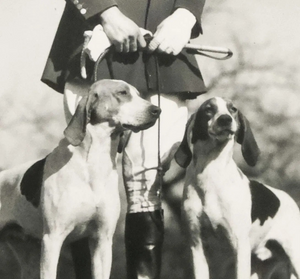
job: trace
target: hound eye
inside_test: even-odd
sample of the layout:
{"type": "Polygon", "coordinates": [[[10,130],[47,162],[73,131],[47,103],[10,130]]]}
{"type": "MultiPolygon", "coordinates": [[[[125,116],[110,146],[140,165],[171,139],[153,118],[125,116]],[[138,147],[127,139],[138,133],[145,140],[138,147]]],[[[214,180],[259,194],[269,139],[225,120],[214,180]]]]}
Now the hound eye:
{"type": "Polygon", "coordinates": [[[231,107],[230,110],[230,112],[235,113],[237,112],[237,108],[235,107],[231,107]]]}
{"type": "Polygon", "coordinates": [[[206,107],[205,110],[206,114],[213,114],[213,109],[210,107],[206,107]]]}
{"type": "Polygon", "coordinates": [[[122,95],[127,95],[127,91],[123,90],[125,91],[120,91],[119,94],[122,95]]]}

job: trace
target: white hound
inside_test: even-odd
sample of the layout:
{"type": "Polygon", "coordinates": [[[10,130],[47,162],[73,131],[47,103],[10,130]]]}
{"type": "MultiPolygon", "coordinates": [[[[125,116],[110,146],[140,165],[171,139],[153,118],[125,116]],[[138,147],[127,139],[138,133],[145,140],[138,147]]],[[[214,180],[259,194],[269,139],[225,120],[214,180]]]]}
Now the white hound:
{"type": "Polygon", "coordinates": [[[108,279],[110,274],[112,255],[112,239],[119,215],[120,207],[118,188],[118,181],[115,161],[120,135],[125,128],[136,131],[148,128],[154,124],[160,113],[160,109],[149,102],[142,99],[135,88],[124,82],[113,80],[102,80],[92,85],[87,93],[78,104],[76,111],[64,133],[66,137],[61,140],[59,144],[45,159],[35,164],[26,164],[0,173],[0,198],[1,202],[0,219],[0,230],[13,223],[22,227],[25,233],[41,239],[42,243],[40,274],[40,279],[55,279],[57,275],[57,266],[61,248],[63,243],[76,240],[88,236],[92,260],[92,275],[94,279],[108,279]],[[44,172],[39,176],[37,170],[41,164],[44,172]],[[36,185],[36,179],[40,179],[42,184],[41,188],[36,185]],[[23,180],[34,179],[29,183],[23,180]],[[26,171],[31,165],[31,172],[26,171]]]}
{"type": "MultiPolygon", "coordinates": [[[[259,154],[259,150],[253,135],[248,121],[235,107],[231,102],[218,97],[205,101],[194,115],[192,115],[187,125],[184,138],[175,156],[177,163],[186,169],[182,208],[182,217],[188,232],[189,243],[192,253],[194,274],[196,279],[209,279],[211,275],[209,269],[206,246],[208,238],[213,234],[224,235],[235,253],[236,259],[236,279],[249,279],[251,275],[251,253],[263,263],[268,256],[277,245],[281,247],[289,260],[292,267],[292,271],[296,277],[300,279],[300,214],[297,206],[293,199],[284,192],[248,179],[237,166],[233,159],[233,149],[235,141],[241,144],[242,153],[246,162],[252,167],[256,164],[259,154]]],[[[259,273],[253,266],[253,272],[259,273]]],[[[272,271],[268,273],[271,279],[272,271]]]]}

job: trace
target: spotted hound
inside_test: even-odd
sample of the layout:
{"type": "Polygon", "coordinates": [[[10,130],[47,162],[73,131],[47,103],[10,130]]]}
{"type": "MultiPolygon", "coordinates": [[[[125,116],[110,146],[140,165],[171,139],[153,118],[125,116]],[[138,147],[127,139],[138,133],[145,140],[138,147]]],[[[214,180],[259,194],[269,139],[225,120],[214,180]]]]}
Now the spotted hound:
{"type": "MultiPolygon", "coordinates": [[[[183,194],[182,209],[183,224],[186,229],[193,260],[193,271],[196,279],[209,279],[212,271],[208,257],[209,253],[207,243],[212,235],[224,236],[234,252],[235,258],[235,271],[237,279],[248,279],[251,275],[251,255],[259,260],[261,264],[266,263],[277,246],[281,247],[282,251],[290,261],[291,271],[298,279],[300,278],[300,214],[297,204],[287,193],[258,182],[249,180],[237,166],[233,158],[233,154],[235,142],[240,144],[243,157],[248,165],[253,166],[257,163],[260,152],[249,123],[245,116],[235,107],[231,101],[216,97],[204,102],[188,121],[184,137],[175,155],[176,162],[186,170],[183,194]]],[[[252,265],[252,275],[258,277],[259,271],[252,265]]],[[[217,252],[212,250],[212,254],[217,252]]]]}
{"type": "Polygon", "coordinates": [[[56,148],[43,160],[34,163],[30,163],[0,172],[0,230],[4,229],[8,225],[16,224],[22,227],[25,233],[41,240],[41,247],[40,279],[55,279],[57,275],[57,266],[62,245],[88,236],[92,262],[92,279],[108,279],[110,274],[112,255],[112,239],[119,215],[120,207],[118,188],[118,181],[115,161],[120,135],[126,128],[136,132],[152,126],[156,121],[160,113],[160,109],[140,97],[138,91],[132,86],[122,81],[114,80],[102,80],[91,85],[86,95],[82,97],[72,118],[64,132],[65,137],[61,140],[56,148]],[[36,186],[33,181],[40,180],[42,187],[36,186]],[[36,171],[42,166],[42,173],[36,171]],[[25,182],[32,179],[31,184],[25,182]]]}

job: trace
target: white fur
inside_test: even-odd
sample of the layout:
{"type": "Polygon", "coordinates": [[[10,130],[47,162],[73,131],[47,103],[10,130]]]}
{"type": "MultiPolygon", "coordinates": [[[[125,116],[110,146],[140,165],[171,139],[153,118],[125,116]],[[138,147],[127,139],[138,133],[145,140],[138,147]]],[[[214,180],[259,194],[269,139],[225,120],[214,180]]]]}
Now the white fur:
{"type": "MultiPolygon", "coordinates": [[[[280,200],[280,207],[275,217],[266,221],[263,227],[256,222],[251,225],[251,196],[248,179],[237,166],[233,159],[233,147],[235,143],[235,134],[238,129],[238,124],[233,113],[228,110],[227,101],[217,97],[211,100],[217,108],[208,122],[208,130],[209,138],[205,140],[198,140],[192,144],[192,130],[195,125],[196,113],[192,116],[186,129],[188,145],[193,157],[187,168],[183,195],[182,212],[184,225],[187,229],[190,248],[192,253],[194,272],[195,279],[209,279],[209,270],[203,247],[203,240],[200,236],[200,232],[207,224],[202,220],[206,215],[211,225],[215,229],[219,226],[226,230],[231,244],[237,254],[237,268],[236,273],[237,279],[250,279],[251,259],[251,252],[256,253],[259,258],[263,260],[269,257],[270,253],[264,246],[268,239],[275,239],[280,243],[289,257],[299,279],[300,271],[300,214],[296,203],[285,192],[268,187],[280,200]],[[231,117],[232,121],[230,128],[233,134],[219,134],[221,128],[217,122],[220,115],[227,115],[231,117]]],[[[253,274],[253,278],[258,275],[253,274]]]]}
{"type": "MultiPolygon", "coordinates": [[[[78,146],[73,146],[67,138],[62,139],[57,147],[47,157],[44,169],[42,193],[39,207],[35,208],[20,192],[20,182],[25,172],[33,163],[29,163],[0,173],[0,198],[1,202],[0,219],[0,229],[12,222],[19,224],[27,233],[42,240],[41,263],[40,279],[56,279],[57,265],[61,248],[64,242],[69,242],[87,236],[89,240],[92,259],[92,273],[93,279],[109,279],[112,257],[112,239],[119,215],[120,207],[118,188],[118,180],[115,161],[119,139],[120,129],[123,124],[142,129],[143,125],[154,123],[159,114],[154,114],[149,110],[157,108],[150,103],[140,98],[136,89],[124,82],[118,81],[102,80],[91,87],[91,94],[98,93],[99,102],[91,108],[98,123],[86,124],[86,135],[78,146]],[[115,101],[122,99],[120,92],[126,91],[130,98],[126,98],[122,101],[115,101]],[[102,110],[110,106],[110,112],[102,110]],[[105,115],[106,119],[102,120],[100,115],[105,115]],[[111,104],[117,104],[118,107],[111,107],[111,104]]],[[[71,135],[77,136],[76,127],[70,126],[71,135]]]]}

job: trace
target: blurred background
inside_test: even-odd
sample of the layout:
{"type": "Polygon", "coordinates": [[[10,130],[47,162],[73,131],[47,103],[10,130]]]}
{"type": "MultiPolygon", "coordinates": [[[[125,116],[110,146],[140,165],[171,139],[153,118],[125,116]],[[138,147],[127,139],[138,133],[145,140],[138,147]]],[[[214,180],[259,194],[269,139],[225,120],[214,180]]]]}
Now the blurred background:
{"type": "MultiPolygon", "coordinates": [[[[232,99],[236,105],[250,121],[252,128],[262,152],[258,165],[253,168],[247,167],[240,154],[238,146],[235,153],[237,163],[246,174],[270,185],[288,191],[300,205],[300,173],[299,169],[300,131],[300,39],[299,35],[300,19],[300,6],[298,0],[213,0],[207,1],[203,17],[204,35],[194,41],[198,44],[229,47],[235,55],[229,60],[218,61],[199,56],[198,61],[209,92],[190,104],[191,112],[204,100],[212,96],[220,96],[232,99]]],[[[0,38],[1,42],[0,67],[0,169],[5,169],[30,160],[39,159],[48,154],[61,138],[65,125],[62,107],[62,96],[39,81],[64,5],[64,0],[13,0],[2,0],[0,12],[0,38]]],[[[162,278],[189,278],[189,260],[178,220],[166,203],[166,231],[163,258],[162,278]]],[[[125,204],[124,189],[120,186],[123,209],[115,237],[114,255],[112,278],[125,277],[125,259],[123,237],[125,204]]],[[[0,278],[18,278],[19,270],[5,244],[0,244],[0,278]]],[[[181,187],[171,190],[175,197],[180,196],[181,187]]]]}

